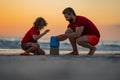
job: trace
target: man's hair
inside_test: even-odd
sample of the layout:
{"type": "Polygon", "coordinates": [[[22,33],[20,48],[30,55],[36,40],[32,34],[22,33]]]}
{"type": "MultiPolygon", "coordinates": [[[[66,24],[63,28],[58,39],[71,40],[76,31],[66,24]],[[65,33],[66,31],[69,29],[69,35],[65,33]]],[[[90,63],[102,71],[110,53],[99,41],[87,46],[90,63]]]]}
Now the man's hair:
{"type": "Polygon", "coordinates": [[[38,30],[39,27],[43,27],[47,25],[47,23],[44,18],[40,17],[38,17],[33,24],[34,24],[34,28],[35,26],[38,30]]]}
{"type": "Polygon", "coordinates": [[[75,17],[76,15],[76,14],[74,10],[70,7],[68,7],[63,10],[63,14],[67,14],[70,15],[72,13],[75,17]]]}

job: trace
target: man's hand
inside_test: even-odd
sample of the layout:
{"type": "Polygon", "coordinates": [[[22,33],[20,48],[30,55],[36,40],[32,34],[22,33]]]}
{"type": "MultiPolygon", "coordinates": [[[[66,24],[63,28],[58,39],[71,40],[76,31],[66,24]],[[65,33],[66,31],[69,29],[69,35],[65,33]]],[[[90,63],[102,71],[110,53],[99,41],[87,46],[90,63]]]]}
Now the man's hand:
{"type": "Polygon", "coordinates": [[[65,34],[60,35],[56,36],[58,42],[59,41],[63,41],[67,39],[67,38],[65,34]]]}

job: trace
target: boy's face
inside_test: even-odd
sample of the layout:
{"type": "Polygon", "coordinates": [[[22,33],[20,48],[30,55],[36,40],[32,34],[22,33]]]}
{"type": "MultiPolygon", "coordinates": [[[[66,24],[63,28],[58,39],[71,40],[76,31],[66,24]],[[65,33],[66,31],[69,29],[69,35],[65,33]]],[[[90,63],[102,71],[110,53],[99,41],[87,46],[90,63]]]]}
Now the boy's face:
{"type": "Polygon", "coordinates": [[[40,29],[38,30],[44,29],[45,26],[39,25],[38,29],[40,29]]]}
{"type": "Polygon", "coordinates": [[[41,22],[38,28],[40,30],[45,28],[43,27],[47,26],[45,24],[41,22]]]}

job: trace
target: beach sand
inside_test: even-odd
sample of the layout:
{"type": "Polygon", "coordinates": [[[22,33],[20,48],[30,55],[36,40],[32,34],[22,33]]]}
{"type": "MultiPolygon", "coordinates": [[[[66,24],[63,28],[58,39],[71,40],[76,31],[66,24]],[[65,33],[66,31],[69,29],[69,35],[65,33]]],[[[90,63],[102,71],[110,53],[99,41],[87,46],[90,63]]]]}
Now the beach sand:
{"type": "Polygon", "coordinates": [[[27,56],[9,55],[0,55],[0,80],[120,80],[120,54],[96,54],[92,56],[90,56],[82,54],[83,55],[75,56],[63,56],[65,55],[57,56],[48,55],[42,56],[27,56]]]}

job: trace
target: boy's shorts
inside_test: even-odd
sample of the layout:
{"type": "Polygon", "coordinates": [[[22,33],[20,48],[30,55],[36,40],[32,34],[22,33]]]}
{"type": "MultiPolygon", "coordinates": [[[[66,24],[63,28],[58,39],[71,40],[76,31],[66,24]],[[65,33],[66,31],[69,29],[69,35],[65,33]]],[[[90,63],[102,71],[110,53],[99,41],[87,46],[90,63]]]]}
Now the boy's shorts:
{"type": "Polygon", "coordinates": [[[32,42],[28,42],[26,43],[22,43],[21,46],[22,49],[25,50],[29,49],[32,45],[32,42]]]}
{"type": "Polygon", "coordinates": [[[98,44],[99,40],[99,37],[98,37],[94,35],[86,35],[87,38],[89,43],[94,46],[98,44]]]}

